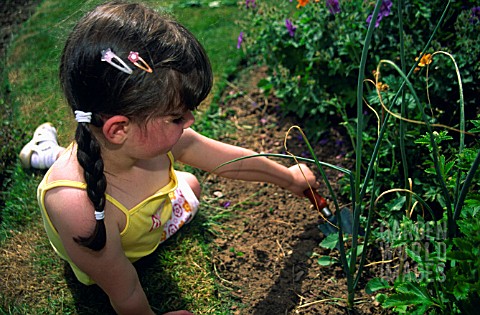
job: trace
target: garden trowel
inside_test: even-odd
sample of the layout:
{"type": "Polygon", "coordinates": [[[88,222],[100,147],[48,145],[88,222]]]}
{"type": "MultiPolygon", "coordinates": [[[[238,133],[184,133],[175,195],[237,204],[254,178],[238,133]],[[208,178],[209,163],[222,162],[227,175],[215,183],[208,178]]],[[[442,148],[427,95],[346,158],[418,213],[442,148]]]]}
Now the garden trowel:
{"type": "MultiPolygon", "coordinates": [[[[304,190],[304,194],[310,201],[317,210],[319,210],[325,220],[328,221],[319,225],[320,230],[326,235],[332,234],[338,232],[338,221],[337,216],[332,213],[329,209],[326,201],[316,190],[310,189],[304,190]]],[[[341,221],[343,233],[352,234],[353,228],[353,217],[351,212],[348,208],[344,208],[340,210],[338,215],[341,216],[341,221]]],[[[363,236],[364,231],[360,229],[359,234],[363,236]]]]}

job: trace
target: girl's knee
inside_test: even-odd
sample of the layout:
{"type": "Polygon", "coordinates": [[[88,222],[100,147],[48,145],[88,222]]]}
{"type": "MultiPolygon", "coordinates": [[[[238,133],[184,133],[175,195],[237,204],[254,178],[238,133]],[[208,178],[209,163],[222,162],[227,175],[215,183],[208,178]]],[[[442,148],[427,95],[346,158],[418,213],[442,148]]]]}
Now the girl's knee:
{"type": "Polygon", "coordinates": [[[188,173],[190,176],[191,174],[191,179],[188,181],[189,185],[196,196],[198,200],[200,200],[201,192],[201,188],[200,183],[196,176],[192,174],[188,173]]]}
{"type": "Polygon", "coordinates": [[[200,183],[196,176],[190,173],[186,172],[176,171],[177,172],[177,176],[181,176],[187,183],[190,187],[197,198],[198,199],[200,200],[201,192],[201,188],[200,183]]]}

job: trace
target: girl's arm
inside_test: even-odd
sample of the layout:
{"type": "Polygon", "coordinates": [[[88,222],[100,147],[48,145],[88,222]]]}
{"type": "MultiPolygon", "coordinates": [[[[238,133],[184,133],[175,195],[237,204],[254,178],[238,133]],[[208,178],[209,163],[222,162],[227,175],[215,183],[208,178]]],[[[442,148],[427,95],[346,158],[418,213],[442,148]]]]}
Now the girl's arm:
{"type": "Polygon", "coordinates": [[[94,211],[91,205],[86,202],[88,199],[85,191],[66,187],[53,189],[47,193],[45,203],[52,222],[59,234],[63,244],[69,256],[76,265],[93,279],[104,291],[109,297],[113,307],[118,314],[154,314],[150,307],[143,289],[138,278],[137,272],[129,260],[125,256],[121,245],[119,228],[114,219],[113,215],[106,212],[105,221],[107,236],[106,246],[101,251],[94,251],[78,244],[73,239],[74,237],[90,235],[95,227],[94,211]]]}
{"type": "Polygon", "coordinates": [[[258,154],[256,152],[240,147],[231,145],[216,141],[201,135],[189,128],[185,130],[181,138],[172,151],[176,159],[186,164],[199,168],[208,172],[213,172],[220,176],[228,178],[249,181],[272,183],[289,190],[299,196],[303,196],[303,191],[309,188],[309,184],[314,188],[319,188],[315,176],[311,170],[305,165],[286,167],[265,157],[258,157],[245,159],[216,169],[220,164],[241,157],[258,154]]]}

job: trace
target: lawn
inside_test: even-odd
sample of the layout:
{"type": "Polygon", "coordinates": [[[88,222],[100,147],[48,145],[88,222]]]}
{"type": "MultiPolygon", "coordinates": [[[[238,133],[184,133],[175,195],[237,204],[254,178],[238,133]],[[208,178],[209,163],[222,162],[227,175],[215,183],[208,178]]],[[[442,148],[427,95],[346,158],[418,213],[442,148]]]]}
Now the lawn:
{"type": "MultiPolygon", "coordinates": [[[[0,270],[2,281],[0,297],[0,314],[37,314],[108,313],[112,311],[104,294],[98,290],[87,290],[76,283],[62,261],[58,259],[50,247],[43,230],[35,196],[36,188],[44,173],[20,169],[18,161],[5,170],[8,175],[2,195],[5,205],[1,213],[0,239],[2,266],[0,270]],[[90,304],[82,303],[86,298],[90,304]]],[[[17,152],[28,140],[31,133],[39,123],[47,121],[53,122],[59,132],[59,143],[67,145],[73,137],[74,123],[59,88],[57,77],[59,58],[66,35],[80,16],[101,1],[72,1],[46,0],[41,2],[32,17],[22,26],[8,50],[4,82],[10,93],[7,101],[12,108],[11,120],[7,125],[16,129],[11,149],[17,152]]],[[[152,305],[158,313],[173,309],[186,308],[198,314],[226,313],[230,302],[222,297],[215,284],[209,257],[210,250],[209,227],[213,221],[207,218],[208,210],[179,236],[167,242],[157,254],[142,263],[139,272],[148,289],[148,295],[156,298],[152,305]]],[[[239,29],[236,20],[242,16],[235,1],[220,1],[211,7],[207,1],[170,1],[144,1],[149,5],[174,17],[189,28],[204,46],[211,60],[215,78],[215,83],[212,95],[197,115],[198,124],[202,126],[202,115],[209,114],[208,129],[213,126],[224,127],[213,123],[218,115],[208,109],[216,107],[210,103],[225,83],[225,78],[234,72],[242,57],[242,52],[235,47],[239,29]]],[[[209,129],[210,134],[217,132],[209,129]]]]}

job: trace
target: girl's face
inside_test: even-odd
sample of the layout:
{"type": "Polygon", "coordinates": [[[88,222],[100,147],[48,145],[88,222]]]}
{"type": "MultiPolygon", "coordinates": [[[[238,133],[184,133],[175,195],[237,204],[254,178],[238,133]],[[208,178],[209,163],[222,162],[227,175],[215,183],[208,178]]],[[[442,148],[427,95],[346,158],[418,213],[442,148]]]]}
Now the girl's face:
{"type": "Polygon", "coordinates": [[[136,132],[133,134],[134,145],[133,149],[137,158],[142,159],[149,159],[165,153],[169,152],[178,141],[183,134],[183,130],[189,128],[194,123],[195,119],[191,111],[187,111],[182,112],[182,113],[159,117],[151,120],[147,123],[146,127],[135,125],[136,132]]]}

